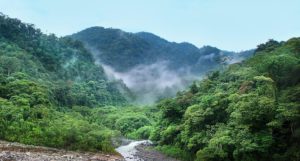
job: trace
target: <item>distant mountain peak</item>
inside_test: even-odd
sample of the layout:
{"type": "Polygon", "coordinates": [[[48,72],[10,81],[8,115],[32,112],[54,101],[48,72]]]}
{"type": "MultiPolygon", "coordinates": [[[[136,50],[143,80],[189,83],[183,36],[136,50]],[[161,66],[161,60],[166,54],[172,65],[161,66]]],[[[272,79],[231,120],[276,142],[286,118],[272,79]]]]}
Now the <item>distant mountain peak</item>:
{"type": "Polygon", "coordinates": [[[232,60],[241,60],[244,58],[235,59],[236,55],[234,52],[223,51],[215,47],[209,46],[205,46],[199,48],[192,44],[187,42],[175,43],[177,42],[170,42],[152,33],[146,32],[131,33],[117,29],[98,27],[92,27],[72,35],[71,37],[82,42],[91,49],[95,59],[105,65],[108,73],[115,76],[118,79],[122,79],[140,97],[141,97],[142,102],[149,102],[150,98],[152,98],[150,102],[152,102],[160,97],[170,96],[189,84],[194,80],[198,78],[202,75],[208,72],[222,67],[227,63],[233,62],[232,60]],[[172,87],[172,91],[168,90],[165,88],[157,88],[160,87],[172,87]],[[146,100],[142,99],[142,97],[148,99],[146,100]],[[230,60],[227,62],[222,60],[230,60]],[[173,85],[169,83],[173,81],[173,85]],[[134,86],[129,85],[134,83],[134,86]]]}

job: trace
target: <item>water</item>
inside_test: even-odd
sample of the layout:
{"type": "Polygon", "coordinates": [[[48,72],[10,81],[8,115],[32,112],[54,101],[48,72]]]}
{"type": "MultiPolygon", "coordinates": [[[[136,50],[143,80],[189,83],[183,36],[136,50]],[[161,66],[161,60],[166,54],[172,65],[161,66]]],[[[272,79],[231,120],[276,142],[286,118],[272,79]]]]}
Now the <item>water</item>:
{"type": "Polygon", "coordinates": [[[125,159],[127,161],[143,161],[143,159],[139,158],[136,156],[135,155],[135,154],[137,151],[135,147],[141,144],[151,144],[151,141],[147,140],[144,140],[140,141],[132,141],[128,144],[127,145],[123,145],[117,148],[116,151],[120,153],[125,159]]]}

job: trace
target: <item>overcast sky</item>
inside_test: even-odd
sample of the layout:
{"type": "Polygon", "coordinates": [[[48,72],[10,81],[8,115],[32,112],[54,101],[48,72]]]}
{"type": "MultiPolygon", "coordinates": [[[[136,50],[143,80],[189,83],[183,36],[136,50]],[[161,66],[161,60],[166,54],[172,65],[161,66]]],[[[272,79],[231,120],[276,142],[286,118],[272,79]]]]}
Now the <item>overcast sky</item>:
{"type": "Polygon", "coordinates": [[[170,41],[180,42],[184,41],[192,43],[199,47],[206,45],[210,45],[215,46],[221,49],[237,51],[254,48],[258,44],[266,41],[271,38],[278,40],[286,40],[292,37],[300,36],[300,0],[0,0],[0,12],[28,23],[33,23],[45,33],[54,33],[59,36],[69,35],[91,26],[98,26],[118,28],[130,32],[136,32],[145,31],[153,33],[170,41]]]}

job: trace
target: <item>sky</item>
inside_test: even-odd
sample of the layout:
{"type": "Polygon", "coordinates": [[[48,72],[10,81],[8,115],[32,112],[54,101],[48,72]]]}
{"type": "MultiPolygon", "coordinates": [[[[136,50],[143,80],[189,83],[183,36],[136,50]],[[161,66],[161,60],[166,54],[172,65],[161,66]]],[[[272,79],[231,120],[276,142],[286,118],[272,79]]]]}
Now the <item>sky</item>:
{"type": "Polygon", "coordinates": [[[144,31],[153,33],[170,41],[179,42],[189,42],[199,47],[206,45],[215,46],[223,50],[238,51],[255,48],[259,44],[265,42],[269,39],[273,39],[281,41],[300,36],[300,0],[0,0],[0,12],[14,18],[18,18],[25,22],[34,24],[45,33],[53,33],[59,36],[63,36],[71,34],[92,26],[98,26],[118,28],[128,32],[139,32],[144,31]]]}

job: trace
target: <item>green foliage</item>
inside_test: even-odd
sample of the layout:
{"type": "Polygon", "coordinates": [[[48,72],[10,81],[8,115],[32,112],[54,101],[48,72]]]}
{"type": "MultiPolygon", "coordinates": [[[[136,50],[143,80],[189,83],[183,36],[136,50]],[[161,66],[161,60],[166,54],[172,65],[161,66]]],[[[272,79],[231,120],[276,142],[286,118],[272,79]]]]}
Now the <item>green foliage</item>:
{"type": "Polygon", "coordinates": [[[128,134],[127,137],[131,138],[132,139],[149,139],[151,134],[153,131],[154,130],[152,126],[144,126],[137,129],[137,130],[133,132],[128,134]]]}
{"type": "Polygon", "coordinates": [[[7,81],[2,83],[8,93],[2,95],[3,98],[6,98],[21,94],[34,95],[32,91],[39,91],[35,88],[45,87],[41,93],[36,93],[35,95],[43,94],[48,95],[48,101],[58,106],[66,106],[70,107],[75,105],[93,107],[107,105],[123,105],[127,102],[124,96],[119,92],[119,88],[127,88],[120,82],[109,82],[105,76],[103,68],[95,64],[91,54],[83,47],[82,43],[66,38],[58,38],[54,35],[44,35],[32,25],[23,23],[17,19],[13,19],[1,14],[0,17],[0,74],[6,77],[7,81]],[[20,78],[18,77],[24,75],[20,78]]]}
{"type": "MultiPolygon", "coordinates": [[[[300,38],[294,38],[285,42],[277,42],[273,40],[258,46],[254,57],[242,63],[230,65],[224,72],[213,72],[200,82],[195,82],[186,92],[179,92],[175,98],[164,99],[154,107],[137,107],[127,106],[127,101],[120,91],[128,91],[125,85],[120,81],[111,82],[107,80],[102,67],[95,64],[91,54],[84,48],[82,43],[68,38],[58,38],[53,35],[44,35],[31,24],[25,24],[16,19],[12,19],[0,13],[0,139],[24,143],[76,150],[101,151],[114,152],[113,140],[121,135],[136,139],[145,139],[150,138],[158,144],[157,149],[171,156],[185,160],[259,160],[263,161],[274,160],[300,160],[300,74],[300,38]]],[[[112,39],[107,42],[103,37],[89,34],[87,42],[100,37],[105,43],[100,46],[96,44],[97,49],[105,48],[103,55],[113,54],[103,60],[110,65],[111,59],[115,63],[121,63],[119,70],[126,70],[133,66],[137,65],[138,55],[151,47],[148,41],[155,39],[157,44],[168,43],[151,35],[143,33],[136,35],[124,33],[124,37],[120,37],[121,31],[102,32],[112,39]],[[116,57],[122,50],[124,57],[116,57]],[[137,58],[124,61],[127,56],[137,58]],[[134,46],[129,50],[123,50],[129,46],[134,46]],[[136,47],[137,42],[143,42],[136,47]]],[[[180,53],[184,49],[191,51],[198,50],[187,44],[177,44],[176,53],[180,53]]],[[[204,47],[200,53],[220,53],[218,49],[210,47],[204,47]]],[[[178,56],[176,60],[188,62],[192,60],[199,60],[194,57],[188,59],[178,56]]],[[[144,55],[145,59],[151,59],[155,49],[144,55]]],[[[159,53],[165,53],[170,50],[164,49],[159,53]]],[[[199,56],[199,52],[192,52],[199,56]]],[[[222,60],[213,60],[217,62],[222,60]]]]}
{"type": "Polygon", "coordinates": [[[125,116],[116,120],[116,121],[115,125],[118,130],[125,134],[128,133],[132,132],[136,129],[138,129],[142,127],[150,124],[149,120],[145,117],[141,116],[125,116]]]}
{"type": "Polygon", "coordinates": [[[256,50],[257,52],[262,51],[270,52],[270,51],[274,50],[281,45],[280,44],[280,43],[272,39],[269,40],[269,41],[263,44],[258,45],[256,50]]]}
{"type": "Polygon", "coordinates": [[[259,45],[254,57],[242,63],[229,66],[224,72],[214,72],[205,79],[192,85],[188,91],[179,93],[176,98],[163,100],[158,104],[161,114],[160,118],[151,135],[151,139],[161,146],[165,146],[170,147],[163,150],[166,153],[173,153],[177,154],[181,152],[170,152],[172,146],[177,147],[187,152],[196,160],[212,161],[221,160],[243,160],[247,161],[258,160],[264,161],[273,160],[300,160],[299,144],[300,132],[300,91],[299,66],[300,62],[299,51],[300,38],[294,38],[286,42],[278,42],[271,40],[265,44],[259,45]]]}
{"type": "Polygon", "coordinates": [[[192,160],[192,156],[190,156],[190,154],[183,150],[178,147],[174,146],[171,146],[165,145],[163,146],[157,146],[155,149],[167,155],[168,156],[179,159],[184,160],[188,160],[186,161],[192,160]]]}
{"type": "Polygon", "coordinates": [[[178,133],[179,133],[179,129],[175,126],[169,125],[171,126],[166,127],[168,128],[160,132],[161,138],[161,143],[165,144],[169,144],[173,143],[173,140],[175,140],[178,133]]]}
{"type": "Polygon", "coordinates": [[[112,136],[113,132],[105,127],[87,122],[84,118],[79,115],[75,115],[71,113],[64,113],[58,112],[53,109],[46,106],[31,107],[24,105],[20,106],[16,106],[7,100],[3,99],[0,99],[0,129],[1,127],[0,139],[25,143],[25,144],[42,145],[53,147],[76,150],[77,149],[93,151],[94,150],[100,150],[110,152],[114,151],[110,140],[112,136]]]}
{"type": "Polygon", "coordinates": [[[107,105],[127,105],[127,100],[118,90],[122,88],[127,88],[122,83],[117,81],[113,82],[108,81],[101,66],[95,64],[91,54],[83,47],[82,43],[66,38],[58,38],[54,35],[46,35],[42,33],[32,25],[23,23],[17,19],[12,19],[4,15],[0,14],[0,139],[19,142],[27,144],[40,145],[74,150],[101,151],[113,152],[112,138],[117,137],[121,133],[105,125],[99,118],[97,122],[92,122],[94,109],[107,105]]]}
{"type": "Polygon", "coordinates": [[[120,131],[123,136],[126,136],[133,139],[148,139],[152,130],[152,126],[150,125],[153,125],[157,119],[156,115],[157,111],[154,107],[138,107],[130,106],[118,108],[116,107],[106,106],[108,107],[97,108],[93,109],[90,111],[91,115],[89,116],[90,122],[93,122],[101,124],[111,129],[114,129],[120,131]]]}
{"type": "MultiPolygon", "coordinates": [[[[176,43],[165,40],[151,33],[142,32],[136,33],[130,33],[117,29],[98,27],[91,27],[70,36],[74,39],[81,41],[94,51],[95,57],[104,63],[113,67],[120,72],[128,71],[139,65],[147,65],[156,63],[159,61],[168,61],[168,68],[175,71],[179,71],[183,68],[190,68],[192,72],[204,74],[202,73],[218,68],[223,63],[222,60],[227,57],[234,57],[239,54],[233,52],[223,51],[217,48],[209,46],[205,46],[200,49],[193,45],[185,42],[183,43],[176,43]]],[[[246,51],[239,55],[242,57],[248,57],[248,55],[252,55],[253,51],[252,50],[246,51]]]]}

